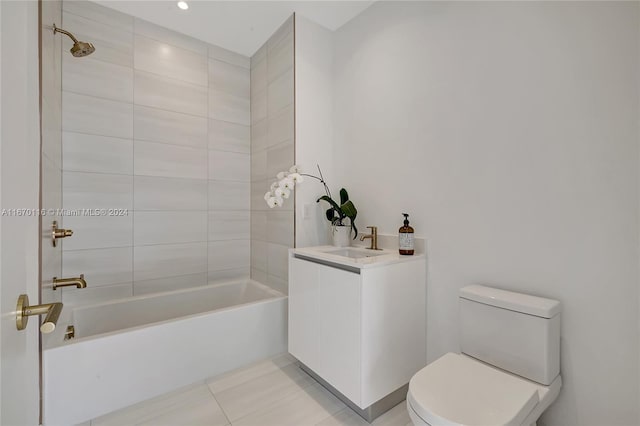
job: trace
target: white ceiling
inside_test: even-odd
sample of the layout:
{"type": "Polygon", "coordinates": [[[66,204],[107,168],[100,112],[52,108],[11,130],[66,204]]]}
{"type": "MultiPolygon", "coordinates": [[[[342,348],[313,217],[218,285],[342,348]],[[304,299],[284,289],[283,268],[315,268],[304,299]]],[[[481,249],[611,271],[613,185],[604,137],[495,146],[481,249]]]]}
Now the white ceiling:
{"type": "Polygon", "coordinates": [[[236,0],[230,1],[188,0],[189,8],[186,12],[177,8],[177,1],[165,0],[137,0],[133,1],[107,0],[94,0],[100,4],[225,48],[250,57],[291,14],[295,12],[331,30],[336,30],[371,5],[374,1],[246,1],[236,0]]]}

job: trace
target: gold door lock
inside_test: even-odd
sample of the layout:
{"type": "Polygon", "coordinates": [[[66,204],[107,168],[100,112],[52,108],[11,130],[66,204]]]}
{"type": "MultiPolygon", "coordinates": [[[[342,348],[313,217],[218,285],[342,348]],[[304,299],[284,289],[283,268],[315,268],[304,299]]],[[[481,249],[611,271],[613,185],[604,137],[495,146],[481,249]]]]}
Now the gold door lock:
{"type": "Polygon", "coordinates": [[[40,331],[43,333],[50,333],[54,331],[60,314],[64,305],[58,302],[46,304],[29,306],[29,300],[28,295],[23,294],[19,296],[16,308],[16,325],[18,330],[24,330],[27,325],[29,316],[46,314],[45,320],[40,327],[40,331]]]}
{"type": "Polygon", "coordinates": [[[53,247],[57,247],[57,241],[55,241],[59,238],[64,238],[69,237],[73,235],[73,231],[70,229],[64,229],[58,228],[57,221],[53,221],[52,228],[52,241],[53,247]]]}

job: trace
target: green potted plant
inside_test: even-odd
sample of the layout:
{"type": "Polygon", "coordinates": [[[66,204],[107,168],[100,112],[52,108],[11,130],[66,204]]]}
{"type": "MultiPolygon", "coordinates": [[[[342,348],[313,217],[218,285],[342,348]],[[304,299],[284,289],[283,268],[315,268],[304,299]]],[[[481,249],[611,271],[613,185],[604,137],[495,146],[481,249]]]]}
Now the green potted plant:
{"type": "Polygon", "coordinates": [[[329,188],[324,180],[320,167],[318,166],[319,176],[301,173],[299,166],[293,165],[288,172],[279,172],[276,176],[278,180],[272,183],[269,191],[265,194],[264,198],[270,208],[280,207],[290,195],[296,184],[300,183],[304,180],[303,176],[309,177],[318,180],[323,184],[326,194],[318,198],[317,202],[324,201],[328,203],[330,207],[325,212],[326,219],[331,223],[334,245],[342,247],[349,245],[349,238],[353,232],[353,240],[357,237],[358,233],[355,221],[357,214],[357,209],[349,197],[347,190],[343,187],[340,191],[340,204],[333,199],[329,188]]]}

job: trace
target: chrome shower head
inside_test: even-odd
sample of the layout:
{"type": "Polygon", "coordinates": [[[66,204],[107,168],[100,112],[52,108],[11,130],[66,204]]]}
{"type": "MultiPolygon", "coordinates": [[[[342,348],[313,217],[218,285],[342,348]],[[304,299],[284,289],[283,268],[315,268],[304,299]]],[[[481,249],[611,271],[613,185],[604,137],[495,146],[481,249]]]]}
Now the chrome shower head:
{"type": "Polygon", "coordinates": [[[75,57],[83,57],[89,55],[95,51],[95,47],[91,43],[78,41],[71,33],[62,29],[58,28],[53,24],[54,33],[59,32],[64,34],[70,37],[74,43],[70,50],[71,54],[75,57]]]}

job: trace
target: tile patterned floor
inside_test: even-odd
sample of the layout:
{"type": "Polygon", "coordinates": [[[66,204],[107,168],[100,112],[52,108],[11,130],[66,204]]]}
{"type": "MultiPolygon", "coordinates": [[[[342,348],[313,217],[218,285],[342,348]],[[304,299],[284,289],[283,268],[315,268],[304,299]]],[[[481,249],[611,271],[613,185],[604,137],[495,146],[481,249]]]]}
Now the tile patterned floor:
{"type": "MultiPolygon", "coordinates": [[[[290,356],[285,354],[249,366],[169,393],[86,422],[83,426],[117,426],[140,425],[167,426],[335,426],[365,426],[369,424],[301,370],[290,356]]],[[[373,422],[373,426],[406,426],[411,424],[404,401],[373,422]]]]}

